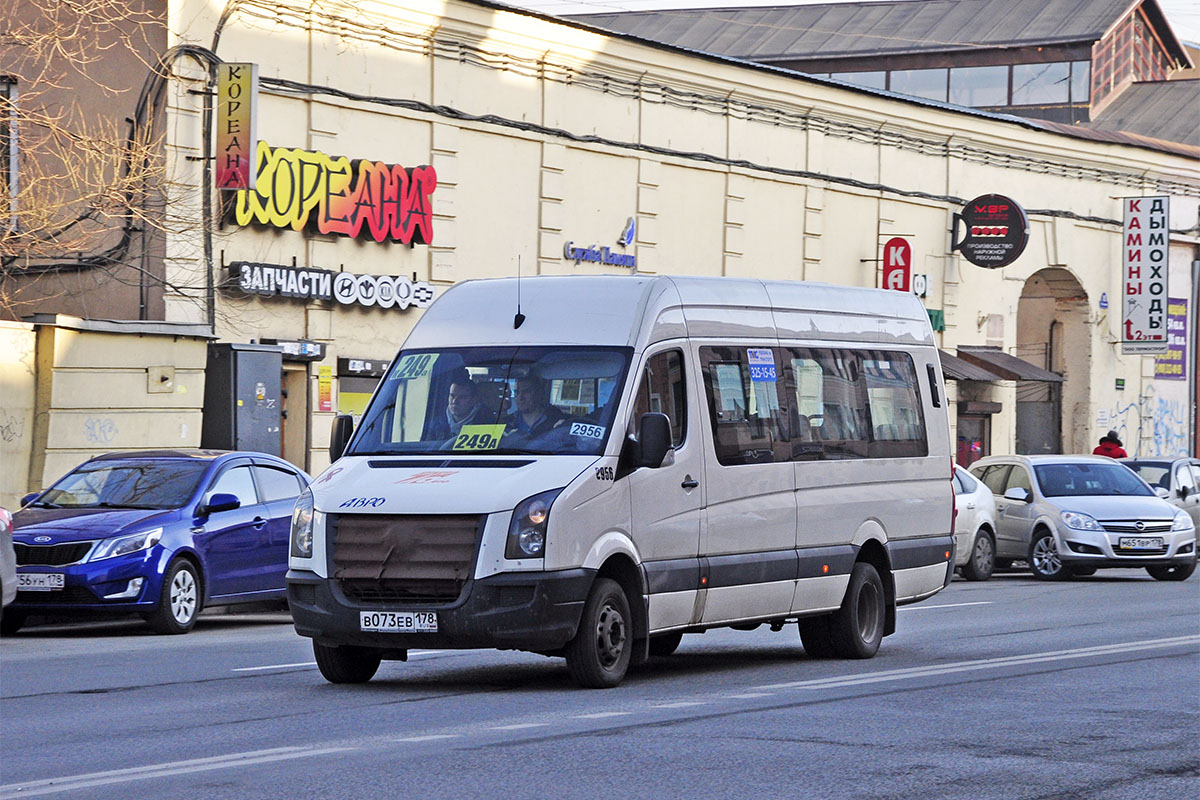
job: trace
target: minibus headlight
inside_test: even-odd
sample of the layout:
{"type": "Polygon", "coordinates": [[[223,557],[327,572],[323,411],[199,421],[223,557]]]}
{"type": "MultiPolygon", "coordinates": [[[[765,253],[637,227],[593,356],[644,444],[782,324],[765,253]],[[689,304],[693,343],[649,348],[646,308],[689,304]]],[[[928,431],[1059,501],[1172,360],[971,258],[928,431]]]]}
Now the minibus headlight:
{"type": "Polygon", "coordinates": [[[553,502],[561,492],[561,488],[541,493],[530,497],[518,504],[514,510],[507,538],[505,556],[509,559],[543,558],[545,553],[546,535],[550,511],[553,502]]]}
{"type": "Polygon", "coordinates": [[[297,498],[292,514],[290,538],[290,556],[301,558],[311,558],[313,551],[314,498],[311,490],[306,488],[297,498]]]}

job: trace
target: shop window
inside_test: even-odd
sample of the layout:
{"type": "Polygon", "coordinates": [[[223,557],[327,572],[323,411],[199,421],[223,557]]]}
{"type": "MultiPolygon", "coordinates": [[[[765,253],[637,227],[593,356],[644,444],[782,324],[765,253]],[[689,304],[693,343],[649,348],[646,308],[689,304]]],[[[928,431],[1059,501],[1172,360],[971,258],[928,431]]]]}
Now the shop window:
{"type": "Polygon", "coordinates": [[[642,414],[652,412],[665,413],[671,422],[672,446],[677,448],[684,442],[686,435],[686,383],[684,379],[683,356],[680,350],[670,350],[653,355],[648,361],[640,383],[633,413],[630,420],[630,434],[635,432],[642,414]]]}
{"type": "Polygon", "coordinates": [[[1052,62],[1035,64],[1017,64],[1012,66],[1012,105],[1022,105],[1065,104],[1069,102],[1070,62],[1052,62]]]}
{"type": "Polygon", "coordinates": [[[721,465],[739,465],[787,461],[786,438],[783,429],[776,352],[770,347],[702,347],[700,354],[717,458],[721,465]]]}
{"type": "Polygon", "coordinates": [[[1008,104],[1009,66],[956,67],[950,70],[950,102],[961,106],[978,107],[1003,106],[1008,104]]]}
{"type": "Polygon", "coordinates": [[[960,466],[967,467],[984,457],[990,455],[990,416],[971,416],[959,415],[957,422],[956,461],[960,466]]]}
{"type": "Polygon", "coordinates": [[[886,89],[887,75],[886,71],[865,71],[861,72],[845,72],[831,73],[830,77],[834,79],[860,86],[882,90],[886,89]]]}
{"type": "Polygon", "coordinates": [[[928,99],[942,101],[947,101],[947,90],[948,70],[944,68],[937,69],[903,70],[895,70],[890,73],[890,90],[895,92],[928,99]]]}

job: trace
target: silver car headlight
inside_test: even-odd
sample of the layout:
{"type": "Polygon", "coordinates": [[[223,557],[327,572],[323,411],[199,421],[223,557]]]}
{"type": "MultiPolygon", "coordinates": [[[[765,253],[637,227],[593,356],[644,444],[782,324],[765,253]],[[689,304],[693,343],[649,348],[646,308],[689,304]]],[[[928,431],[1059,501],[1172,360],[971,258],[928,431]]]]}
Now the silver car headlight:
{"type": "Polygon", "coordinates": [[[310,489],[306,488],[297,498],[293,510],[290,533],[290,555],[299,558],[311,558],[313,553],[313,536],[315,509],[315,503],[313,495],[310,489]]]}
{"type": "Polygon", "coordinates": [[[1094,517],[1079,512],[1063,511],[1060,515],[1063,522],[1070,528],[1077,530],[1092,531],[1103,532],[1104,529],[1094,517]]]}
{"type": "Polygon", "coordinates": [[[1178,510],[1174,519],[1171,530],[1174,531],[1182,531],[1193,530],[1195,526],[1190,517],[1184,510],[1178,510]]]}
{"type": "Polygon", "coordinates": [[[100,542],[90,556],[87,561],[95,561],[129,554],[148,549],[159,542],[164,530],[161,527],[134,534],[107,539],[100,542]]]}

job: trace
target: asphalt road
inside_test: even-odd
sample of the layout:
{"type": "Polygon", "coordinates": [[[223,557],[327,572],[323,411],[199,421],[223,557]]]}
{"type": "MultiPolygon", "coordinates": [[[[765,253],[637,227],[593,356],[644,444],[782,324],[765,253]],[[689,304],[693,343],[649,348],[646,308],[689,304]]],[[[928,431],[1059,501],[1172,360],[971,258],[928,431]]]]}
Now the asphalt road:
{"type": "Polygon", "coordinates": [[[1122,570],[1068,583],[1039,583],[1022,574],[1000,574],[987,583],[956,582],[930,601],[899,610],[898,630],[871,661],[816,661],[804,656],[794,627],[688,635],[675,656],[653,660],[612,691],[575,689],[562,661],[529,654],[491,651],[414,651],[408,663],[385,663],[372,683],[352,687],[327,685],[314,666],[309,641],[294,635],[285,614],[206,615],[187,636],[154,636],[138,621],[31,627],[0,642],[0,798],[504,798],[972,798],[1194,798],[1200,785],[1200,575],[1182,583],[1153,582],[1143,571],[1122,570]]]}

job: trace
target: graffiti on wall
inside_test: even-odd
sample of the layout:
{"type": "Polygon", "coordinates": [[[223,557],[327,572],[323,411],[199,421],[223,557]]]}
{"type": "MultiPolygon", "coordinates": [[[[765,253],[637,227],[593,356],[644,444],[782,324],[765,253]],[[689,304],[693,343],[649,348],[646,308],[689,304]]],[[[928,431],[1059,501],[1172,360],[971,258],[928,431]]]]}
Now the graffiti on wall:
{"type": "Polygon", "coordinates": [[[85,422],[85,437],[90,442],[105,444],[111,443],[119,432],[112,418],[88,417],[85,422]]]}
{"type": "Polygon", "coordinates": [[[1129,404],[1114,406],[1109,412],[1109,428],[1116,430],[1130,457],[1174,457],[1190,455],[1187,438],[1188,426],[1185,403],[1148,394],[1129,404]]]}
{"type": "Polygon", "coordinates": [[[23,436],[23,425],[21,419],[11,416],[6,412],[0,409],[0,441],[11,443],[19,439],[23,436]]]}

